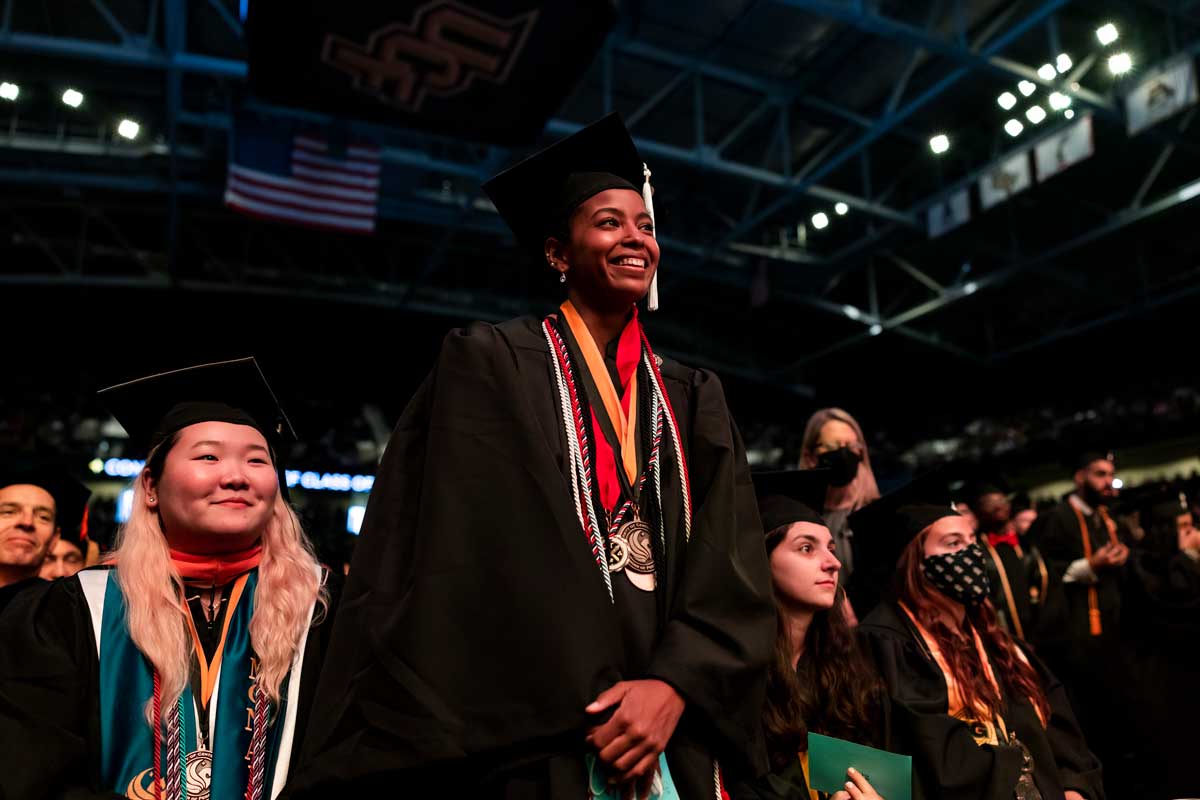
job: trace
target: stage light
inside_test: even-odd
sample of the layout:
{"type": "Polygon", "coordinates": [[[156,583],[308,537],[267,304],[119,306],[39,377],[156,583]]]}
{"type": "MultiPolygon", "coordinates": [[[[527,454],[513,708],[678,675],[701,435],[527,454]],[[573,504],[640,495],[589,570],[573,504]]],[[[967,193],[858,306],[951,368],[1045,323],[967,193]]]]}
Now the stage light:
{"type": "Polygon", "coordinates": [[[977,282],[971,281],[965,284],[963,288],[964,294],[969,295],[973,294],[977,291],[978,287],[977,282]]]}
{"type": "Polygon", "coordinates": [[[1038,68],[1037,74],[1041,79],[1048,81],[1053,80],[1058,75],[1054,65],[1047,63],[1038,68]]]}
{"type": "Polygon", "coordinates": [[[1017,101],[1016,97],[1010,92],[1005,91],[996,99],[1000,107],[1005,110],[1011,110],[1016,105],[1017,101]]]}
{"type": "Polygon", "coordinates": [[[1026,110],[1025,115],[1029,122],[1036,124],[1040,124],[1046,117],[1046,112],[1041,106],[1035,105],[1026,110]]]}
{"type": "Polygon", "coordinates": [[[1119,478],[1114,478],[1112,482],[1112,488],[1119,490],[1123,488],[1124,484],[1123,480],[1119,478]]]}
{"type": "Polygon", "coordinates": [[[842,216],[846,215],[849,210],[849,206],[843,202],[839,202],[835,204],[834,209],[837,215],[842,216]]]}
{"type": "Polygon", "coordinates": [[[1116,41],[1119,37],[1119,33],[1115,25],[1111,23],[1106,23],[1096,30],[1096,35],[1101,45],[1106,46],[1116,41]]]}
{"type": "Polygon", "coordinates": [[[10,101],[14,101],[18,98],[20,89],[17,84],[9,82],[0,83],[0,98],[10,101]]]}
{"type": "Polygon", "coordinates": [[[1074,109],[1067,109],[1064,113],[1064,117],[1069,120],[1074,118],[1075,114],[1074,109]]]}
{"type": "Polygon", "coordinates": [[[829,223],[829,217],[823,212],[816,212],[811,218],[811,222],[815,229],[820,230],[826,228],[829,223]]]}
{"type": "Polygon", "coordinates": [[[1015,137],[1019,136],[1022,132],[1024,128],[1023,124],[1018,120],[1014,118],[1007,121],[1004,126],[1004,129],[1010,136],[1015,137]]]}
{"type": "Polygon", "coordinates": [[[883,326],[877,323],[870,326],[869,331],[872,336],[877,336],[881,334],[883,330],[883,326]]]}
{"type": "Polygon", "coordinates": [[[854,306],[850,305],[843,305],[843,313],[849,318],[853,320],[858,320],[861,316],[860,310],[854,306]]]}
{"type": "Polygon", "coordinates": [[[1057,55],[1056,64],[1057,71],[1061,74],[1065,73],[1070,70],[1073,65],[1073,60],[1065,53],[1057,55]]]}
{"type": "Polygon", "coordinates": [[[1028,97],[1033,94],[1037,87],[1033,82],[1023,80],[1018,83],[1018,89],[1022,96],[1028,97]]]}
{"type": "Polygon", "coordinates": [[[117,130],[118,134],[124,138],[131,140],[135,139],[138,135],[140,130],[140,125],[135,121],[128,119],[122,119],[119,124],[117,130]]]}
{"type": "Polygon", "coordinates": [[[1069,96],[1058,92],[1052,92],[1049,97],[1049,104],[1053,110],[1063,110],[1069,107],[1072,101],[1069,96]]]}
{"type": "Polygon", "coordinates": [[[63,94],[61,99],[63,103],[73,108],[78,108],[82,103],[84,99],[84,95],[80,92],[72,88],[68,88],[63,94]]]}
{"type": "Polygon", "coordinates": [[[929,145],[933,153],[939,155],[948,151],[950,144],[949,137],[945,134],[937,134],[929,139],[929,145]]]}
{"type": "Polygon", "coordinates": [[[1132,68],[1132,59],[1129,53],[1125,52],[1120,52],[1109,57],[1108,62],[1108,68],[1113,75],[1118,76],[1129,72],[1132,68]]]}

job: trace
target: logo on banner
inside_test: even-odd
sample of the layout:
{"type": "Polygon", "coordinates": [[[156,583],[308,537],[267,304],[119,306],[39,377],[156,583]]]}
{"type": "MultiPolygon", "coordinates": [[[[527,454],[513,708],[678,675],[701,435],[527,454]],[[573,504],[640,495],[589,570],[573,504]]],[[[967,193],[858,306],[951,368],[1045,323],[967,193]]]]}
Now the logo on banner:
{"type": "Polygon", "coordinates": [[[1092,156],[1094,152],[1092,129],[1092,116],[1089,114],[1060,132],[1041,142],[1035,148],[1035,161],[1038,181],[1042,182],[1067,168],[1092,156]]]}
{"type": "Polygon", "coordinates": [[[1132,136],[1197,102],[1198,97],[1196,73],[1193,61],[1189,58],[1164,69],[1142,82],[1126,96],[1126,105],[1128,133],[1132,136]]]}
{"type": "Polygon", "coordinates": [[[965,188],[952,194],[944,200],[935,204],[928,209],[927,216],[928,234],[929,238],[935,238],[969,221],[970,217],[969,191],[965,188]]]}
{"type": "Polygon", "coordinates": [[[980,180],[980,198],[982,208],[986,210],[1022,191],[1030,187],[1032,180],[1027,149],[1007,159],[980,180]]]}
{"type": "Polygon", "coordinates": [[[375,96],[381,101],[411,112],[419,111],[428,96],[448,97],[465,91],[477,78],[504,85],[540,12],[534,10],[507,20],[502,20],[454,0],[437,0],[418,9],[411,23],[393,23],[375,30],[363,45],[335,34],[326,34],[321,54],[322,62],[352,76],[355,89],[375,96]]]}

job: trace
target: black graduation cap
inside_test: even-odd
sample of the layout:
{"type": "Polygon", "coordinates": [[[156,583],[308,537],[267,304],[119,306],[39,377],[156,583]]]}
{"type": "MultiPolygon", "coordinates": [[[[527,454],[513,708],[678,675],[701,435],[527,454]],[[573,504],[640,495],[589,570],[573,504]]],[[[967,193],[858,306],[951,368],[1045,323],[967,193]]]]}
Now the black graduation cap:
{"type": "Polygon", "coordinates": [[[1072,464],[1074,471],[1077,472],[1086,468],[1095,461],[1102,460],[1115,461],[1114,454],[1110,451],[1106,451],[1088,450],[1077,454],[1072,464]]]}
{"type": "Polygon", "coordinates": [[[851,514],[847,522],[848,527],[854,532],[861,570],[863,562],[867,561],[892,569],[904,549],[915,536],[939,519],[959,515],[950,502],[951,493],[947,471],[944,467],[936,467],[851,514]]]}
{"type": "Polygon", "coordinates": [[[755,473],[752,477],[765,534],[796,522],[807,522],[823,526],[827,526],[820,513],[824,506],[831,469],[811,469],[807,470],[787,470],[755,473]]]}
{"type": "Polygon", "coordinates": [[[56,524],[61,531],[62,537],[78,546],[81,538],[82,524],[92,491],[61,466],[41,464],[37,465],[10,465],[0,476],[0,488],[20,484],[36,485],[46,491],[55,499],[56,513],[56,524]]]}
{"type": "Polygon", "coordinates": [[[127,433],[134,452],[146,453],[181,429],[195,423],[211,421],[248,425],[259,430],[273,447],[285,441],[295,439],[295,433],[254,358],[247,358],[204,364],[144,377],[101,390],[98,395],[127,433]]]}
{"type": "MultiPolygon", "coordinates": [[[[587,199],[602,191],[618,188],[632,190],[644,195],[645,165],[620,115],[614,112],[587,126],[484,182],[482,187],[514,234],[520,246],[539,264],[545,264],[544,242],[550,236],[561,235],[572,212],[587,199]]],[[[656,279],[651,289],[651,310],[657,307],[656,279]]],[[[648,202],[648,210],[654,218],[652,202],[648,202]]]]}

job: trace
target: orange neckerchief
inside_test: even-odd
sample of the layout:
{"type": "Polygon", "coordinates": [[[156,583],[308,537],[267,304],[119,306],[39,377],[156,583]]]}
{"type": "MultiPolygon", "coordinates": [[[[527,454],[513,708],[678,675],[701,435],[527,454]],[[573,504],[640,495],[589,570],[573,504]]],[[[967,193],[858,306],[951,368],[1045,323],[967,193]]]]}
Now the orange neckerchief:
{"type": "Polygon", "coordinates": [[[201,693],[198,699],[201,709],[207,709],[216,684],[222,658],[224,645],[229,626],[234,614],[235,609],[241,597],[249,574],[242,574],[233,585],[226,610],[220,638],[211,663],[207,659],[191,614],[185,603],[184,612],[193,642],[193,646],[199,666],[201,682],[201,693]]]}
{"type": "Polygon", "coordinates": [[[258,566],[261,559],[262,545],[260,540],[245,549],[231,552],[196,555],[171,548],[170,553],[172,563],[178,573],[184,580],[208,586],[223,586],[238,576],[258,566]]]}
{"type": "MultiPolygon", "coordinates": [[[[1089,613],[1090,635],[1099,637],[1102,633],[1101,617],[1098,600],[1098,592],[1095,584],[1090,584],[1087,590],[1089,613]]],[[[1077,517],[1080,527],[1084,558],[1090,562],[1092,554],[1092,546],[1089,529],[1085,516],[1075,503],[1068,502],[1077,517]]],[[[1098,506],[1095,510],[1100,516],[1109,534],[1110,543],[1116,545],[1118,541],[1115,530],[1116,527],[1103,506],[1098,506]]]]}
{"type": "MultiPolygon", "coordinates": [[[[601,396],[605,410],[620,441],[623,467],[631,486],[637,483],[638,450],[636,434],[637,402],[637,381],[634,376],[641,352],[640,341],[640,327],[635,306],[632,317],[619,338],[617,360],[618,376],[625,387],[623,396],[618,395],[602,355],[585,323],[571,302],[567,300],[559,307],[579,347],[587,368],[601,396]]],[[[608,488],[606,471],[598,464],[597,475],[601,485],[601,498],[607,507],[613,507],[620,495],[619,485],[614,483],[608,488]]],[[[599,454],[602,437],[596,436],[596,448],[599,454]]],[[[593,429],[600,429],[597,423],[593,429]]]]}

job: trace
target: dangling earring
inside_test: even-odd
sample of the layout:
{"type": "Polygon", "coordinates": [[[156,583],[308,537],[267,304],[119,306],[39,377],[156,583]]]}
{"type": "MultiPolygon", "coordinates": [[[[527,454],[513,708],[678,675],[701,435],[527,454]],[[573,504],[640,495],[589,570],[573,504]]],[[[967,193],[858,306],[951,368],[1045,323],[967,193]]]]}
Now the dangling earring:
{"type": "Polygon", "coordinates": [[[560,273],[559,283],[565,284],[567,280],[566,274],[564,273],[560,273]]]}

